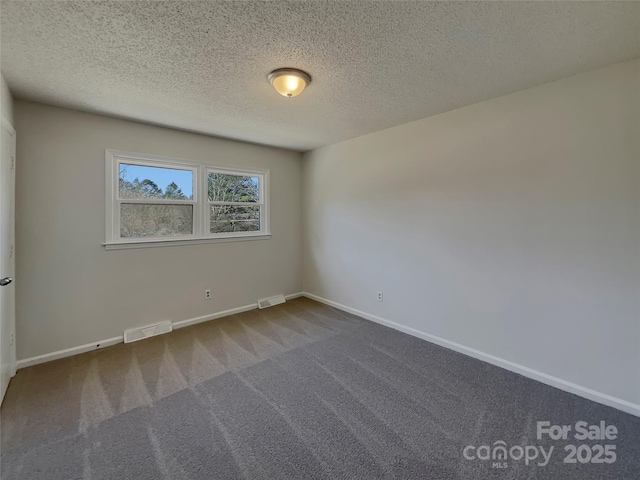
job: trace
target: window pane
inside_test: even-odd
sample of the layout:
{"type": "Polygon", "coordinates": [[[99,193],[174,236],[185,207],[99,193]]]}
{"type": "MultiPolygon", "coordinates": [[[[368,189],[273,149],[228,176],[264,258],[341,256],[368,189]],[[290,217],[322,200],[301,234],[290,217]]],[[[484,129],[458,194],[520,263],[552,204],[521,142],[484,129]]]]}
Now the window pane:
{"type": "Polygon", "coordinates": [[[255,231],[260,231],[260,206],[250,206],[212,205],[210,208],[210,233],[217,233],[255,231]]]}
{"type": "Polygon", "coordinates": [[[120,214],[120,229],[121,237],[125,238],[146,237],[188,235],[193,233],[193,205],[169,205],[147,204],[126,204],[122,203],[120,214]]]}
{"type": "Polygon", "coordinates": [[[119,174],[119,196],[123,199],[145,199],[149,198],[160,199],[193,200],[193,171],[187,170],[158,167],[145,166],[121,163],[119,174]]]}
{"type": "Polygon", "coordinates": [[[208,193],[209,201],[230,202],[245,202],[258,203],[260,196],[259,176],[244,176],[209,172],[208,177],[208,193]]]}

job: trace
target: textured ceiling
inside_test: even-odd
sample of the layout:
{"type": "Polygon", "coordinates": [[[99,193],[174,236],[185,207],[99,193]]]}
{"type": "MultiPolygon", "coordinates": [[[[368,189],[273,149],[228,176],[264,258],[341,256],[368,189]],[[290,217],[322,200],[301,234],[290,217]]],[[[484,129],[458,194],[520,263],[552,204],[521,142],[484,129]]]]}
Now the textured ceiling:
{"type": "Polygon", "coordinates": [[[299,150],[307,150],[457,108],[587,70],[633,58],[640,54],[640,2],[483,2],[380,2],[362,1],[252,2],[244,1],[112,2],[2,1],[1,69],[15,97],[204,133],[299,150]],[[294,100],[280,97],[267,82],[266,74],[278,67],[295,67],[309,72],[314,79],[310,87],[294,100]]]}

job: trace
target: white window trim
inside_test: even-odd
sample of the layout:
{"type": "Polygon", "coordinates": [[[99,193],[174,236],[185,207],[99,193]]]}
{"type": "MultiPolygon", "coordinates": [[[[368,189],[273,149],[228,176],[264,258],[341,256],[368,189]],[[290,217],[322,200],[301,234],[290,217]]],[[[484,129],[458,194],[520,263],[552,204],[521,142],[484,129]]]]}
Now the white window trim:
{"type": "MultiPolygon", "coordinates": [[[[181,159],[148,154],[133,153],[110,149],[105,149],[105,241],[104,246],[106,250],[151,247],[266,239],[271,238],[269,216],[269,170],[253,168],[233,167],[205,162],[181,159]],[[230,174],[256,176],[260,178],[261,186],[260,206],[261,210],[261,230],[254,232],[240,232],[212,234],[209,229],[208,171],[230,174]],[[140,165],[161,166],[194,171],[193,200],[151,200],[119,199],[119,163],[132,163],[140,165]],[[189,235],[135,238],[120,238],[120,206],[122,202],[129,203],[186,204],[193,205],[193,234],[189,235]]],[[[239,202],[239,205],[253,205],[239,202]]]]}

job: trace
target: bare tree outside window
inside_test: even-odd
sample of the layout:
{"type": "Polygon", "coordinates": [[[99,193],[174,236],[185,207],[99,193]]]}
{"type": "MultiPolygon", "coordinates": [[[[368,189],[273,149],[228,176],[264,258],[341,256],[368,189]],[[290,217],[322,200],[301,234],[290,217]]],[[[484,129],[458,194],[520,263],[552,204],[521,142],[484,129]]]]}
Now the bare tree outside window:
{"type": "Polygon", "coordinates": [[[210,233],[219,233],[255,231],[260,231],[260,205],[256,205],[260,202],[260,181],[258,177],[237,175],[214,172],[208,172],[208,194],[210,214],[210,233]]]}

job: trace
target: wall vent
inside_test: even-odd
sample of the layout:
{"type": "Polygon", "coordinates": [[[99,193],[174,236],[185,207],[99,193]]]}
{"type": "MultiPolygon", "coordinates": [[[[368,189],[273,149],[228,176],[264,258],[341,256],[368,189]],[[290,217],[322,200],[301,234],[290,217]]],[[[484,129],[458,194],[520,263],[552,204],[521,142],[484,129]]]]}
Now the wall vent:
{"type": "Polygon", "coordinates": [[[285,303],[286,299],[285,301],[284,295],[280,294],[275,296],[263,299],[258,300],[258,307],[261,309],[280,304],[285,303]]]}
{"type": "Polygon", "coordinates": [[[152,325],[144,327],[134,329],[126,330],[124,333],[124,343],[128,343],[158,335],[171,332],[172,330],[172,325],[171,321],[165,321],[152,325]]]}

